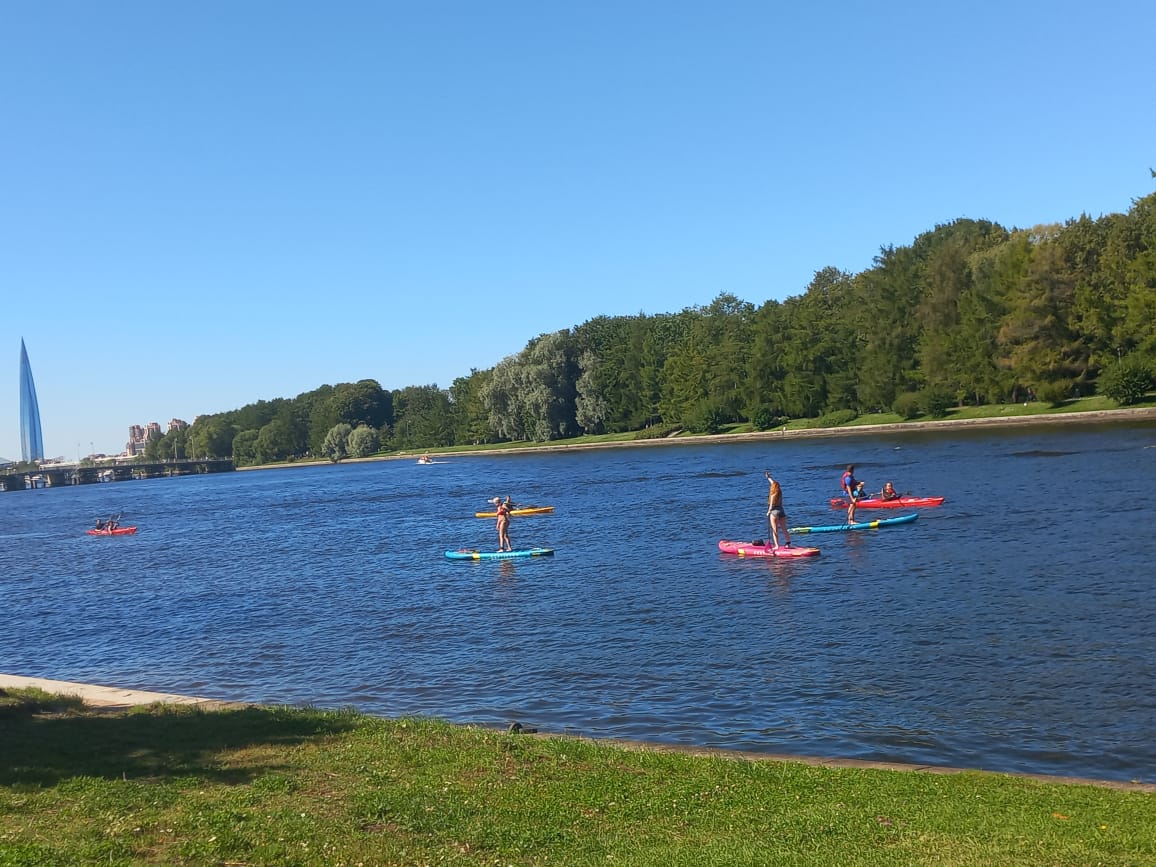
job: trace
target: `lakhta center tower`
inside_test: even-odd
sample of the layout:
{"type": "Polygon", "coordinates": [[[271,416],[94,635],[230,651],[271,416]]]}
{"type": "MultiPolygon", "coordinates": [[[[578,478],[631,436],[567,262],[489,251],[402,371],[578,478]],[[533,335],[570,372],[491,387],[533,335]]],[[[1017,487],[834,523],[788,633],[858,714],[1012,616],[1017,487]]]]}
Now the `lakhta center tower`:
{"type": "Polygon", "coordinates": [[[20,416],[22,459],[26,462],[35,461],[44,459],[44,452],[41,423],[36,392],[26,348],[22,338],[21,343],[20,372],[20,416]]]}

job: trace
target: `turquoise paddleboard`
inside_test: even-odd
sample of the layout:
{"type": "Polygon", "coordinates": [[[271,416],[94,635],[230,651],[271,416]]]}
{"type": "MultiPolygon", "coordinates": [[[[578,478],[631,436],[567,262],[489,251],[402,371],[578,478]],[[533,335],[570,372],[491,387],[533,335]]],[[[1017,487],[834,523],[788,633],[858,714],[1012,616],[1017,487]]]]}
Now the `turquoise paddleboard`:
{"type": "Polygon", "coordinates": [[[472,560],[495,559],[506,559],[522,557],[553,556],[554,552],[553,548],[530,548],[503,552],[487,551],[482,551],[471,549],[462,549],[444,552],[446,557],[452,559],[472,560]]]}
{"type": "Polygon", "coordinates": [[[801,533],[826,532],[871,529],[913,522],[918,518],[918,513],[912,513],[907,515],[875,520],[867,522],[856,522],[852,524],[827,525],[823,526],[789,528],[790,534],[801,533]]]}

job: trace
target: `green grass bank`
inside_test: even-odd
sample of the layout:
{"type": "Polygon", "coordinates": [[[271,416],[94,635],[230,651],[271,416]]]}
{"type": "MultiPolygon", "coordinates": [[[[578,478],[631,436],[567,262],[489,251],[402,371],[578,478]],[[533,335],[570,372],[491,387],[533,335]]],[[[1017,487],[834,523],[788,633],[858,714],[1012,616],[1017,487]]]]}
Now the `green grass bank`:
{"type": "Polygon", "coordinates": [[[32,689],[9,689],[0,696],[0,865],[183,864],[252,865],[705,865],[1156,865],[1156,796],[1150,787],[1108,787],[977,772],[950,773],[830,767],[728,754],[701,754],[500,731],[421,719],[383,720],[353,712],[254,706],[210,708],[182,705],[153,705],[109,712],[32,689]]]}

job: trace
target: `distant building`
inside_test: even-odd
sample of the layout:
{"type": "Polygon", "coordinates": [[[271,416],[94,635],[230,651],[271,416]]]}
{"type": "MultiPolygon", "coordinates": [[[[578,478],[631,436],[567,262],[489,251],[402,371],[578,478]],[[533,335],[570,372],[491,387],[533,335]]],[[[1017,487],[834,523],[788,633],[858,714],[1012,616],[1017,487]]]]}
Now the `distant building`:
{"type": "Polygon", "coordinates": [[[20,372],[20,419],[22,458],[24,462],[38,461],[44,459],[44,450],[41,423],[36,392],[26,348],[22,338],[21,343],[20,372]]]}
{"type": "MultiPolygon", "coordinates": [[[[138,425],[131,425],[129,429],[129,439],[125,449],[125,454],[131,458],[144,453],[149,441],[155,439],[160,439],[163,435],[159,423],[151,422],[144,426],[138,425]]],[[[168,424],[168,432],[188,428],[189,424],[182,420],[173,418],[168,424]]]]}

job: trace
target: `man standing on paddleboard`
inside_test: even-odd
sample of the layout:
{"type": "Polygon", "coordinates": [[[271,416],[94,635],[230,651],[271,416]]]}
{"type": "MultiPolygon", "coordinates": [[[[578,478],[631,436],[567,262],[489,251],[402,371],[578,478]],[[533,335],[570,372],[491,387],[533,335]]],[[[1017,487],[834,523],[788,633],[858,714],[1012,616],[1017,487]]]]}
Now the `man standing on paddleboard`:
{"type": "Polygon", "coordinates": [[[855,515],[858,497],[862,494],[862,488],[856,480],[854,476],[854,464],[849,464],[842,476],[841,481],[841,485],[849,502],[847,514],[847,525],[855,524],[855,515]]]}

